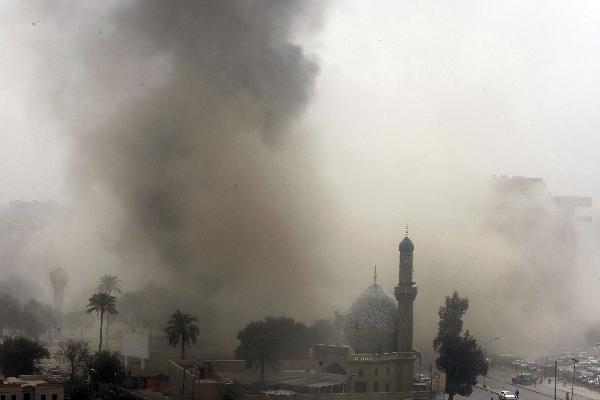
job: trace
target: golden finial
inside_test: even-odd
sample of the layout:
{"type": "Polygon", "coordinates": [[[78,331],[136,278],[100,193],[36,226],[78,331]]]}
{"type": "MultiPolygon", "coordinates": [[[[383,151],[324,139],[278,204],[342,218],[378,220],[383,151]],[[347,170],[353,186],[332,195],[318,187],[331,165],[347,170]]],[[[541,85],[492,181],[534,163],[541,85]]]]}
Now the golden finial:
{"type": "Polygon", "coordinates": [[[374,273],[373,277],[374,279],[374,283],[376,283],[377,279],[377,270],[376,265],[375,263],[374,269],[374,273]]]}

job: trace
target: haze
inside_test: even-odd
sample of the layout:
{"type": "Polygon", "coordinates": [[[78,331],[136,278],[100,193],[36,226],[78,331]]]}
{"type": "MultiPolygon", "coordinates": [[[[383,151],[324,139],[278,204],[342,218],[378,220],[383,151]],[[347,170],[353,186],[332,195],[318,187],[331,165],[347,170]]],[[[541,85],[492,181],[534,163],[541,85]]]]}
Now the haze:
{"type": "Polygon", "coordinates": [[[182,2],[170,9],[159,2],[32,2],[6,1],[0,7],[0,119],[0,204],[16,200],[55,200],[69,208],[69,216],[26,245],[37,255],[25,261],[0,266],[3,275],[35,276],[48,300],[47,273],[58,264],[72,275],[65,306],[75,308],[102,273],[118,273],[126,287],[137,288],[149,282],[163,283],[173,290],[174,303],[194,308],[216,332],[225,332],[217,344],[230,349],[237,330],[252,318],[284,314],[307,322],[345,309],[370,281],[376,263],[382,285],[390,292],[397,280],[398,246],[407,225],[415,247],[415,277],[420,293],[415,305],[416,346],[430,348],[440,304],[455,289],[472,300],[465,327],[482,337],[495,337],[496,326],[515,325],[515,331],[496,344],[498,350],[544,348],[582,343],[587,331],[598,322],[591,310],[598,306],[598,210],[585,211],[595,219],[584,227],[574,224],[568,241],[558,229],[565,224],[542,195],[538,201],[547,213],[533,232],[517,230],[504,234],[490,228],[492,174],[541,177],[552,194],[600,198],[598,148],[600,68],[600,6],[595,2],[409,2],[376,2],[344,1],[326,4],[283,2],[273,8],[260,1],[255,9],[240,2],[218,9],[219,21],[205,16],[203,6],[182,2]]]}

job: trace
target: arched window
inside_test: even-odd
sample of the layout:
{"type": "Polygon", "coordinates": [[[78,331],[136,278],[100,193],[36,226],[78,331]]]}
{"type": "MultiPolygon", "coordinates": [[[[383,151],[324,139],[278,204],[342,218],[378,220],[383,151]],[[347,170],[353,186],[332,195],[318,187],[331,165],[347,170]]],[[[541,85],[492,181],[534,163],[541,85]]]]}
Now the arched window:
{"type": "Polygon", "coordinates": [[[358,375],[359,377],[363,377],[364,374],[363,369],[359,369],[358,371],[358,375]]]}
{"type": "Polygon", "coordinates": [[[378,381],[375,381],[373,385],[373,390],[374,392],[378,392],[379,390],[379,388],[378,381]]]}

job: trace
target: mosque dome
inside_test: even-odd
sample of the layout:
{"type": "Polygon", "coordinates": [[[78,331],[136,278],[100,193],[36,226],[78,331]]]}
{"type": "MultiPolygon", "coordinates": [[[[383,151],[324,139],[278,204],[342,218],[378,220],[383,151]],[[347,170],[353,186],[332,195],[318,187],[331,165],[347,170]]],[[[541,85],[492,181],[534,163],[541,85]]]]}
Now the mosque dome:
{"type": "Polygon", "coordinates": [[[414,246],[411,240],[410,240],[407,235],[402,241],[399,246],[400,251],[403,252],[413,252],[414,250],[414,246]]]}
{"type": "Polygon", "coordinates": [[[396,335],[396,326],[397,304],[394,298],[377,283],[373,283],[359,296],[349,309],[346,318],[344,330],[347,345],[353,347],[356,353],[382,353],[395,351],[396,335]]]}

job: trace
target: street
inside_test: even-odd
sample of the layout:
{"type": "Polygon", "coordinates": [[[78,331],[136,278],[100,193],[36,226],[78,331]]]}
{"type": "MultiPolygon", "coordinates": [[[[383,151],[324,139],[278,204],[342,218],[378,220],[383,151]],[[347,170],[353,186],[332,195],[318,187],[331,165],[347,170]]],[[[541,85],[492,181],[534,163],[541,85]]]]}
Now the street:
{"type": "MultiPolygon", "coordinates": [[[[489,374],[486,378],[487,391],[483,389],[483,379],[481,376],[478,382],[478,387],[474,389],[473,394],[467,399],[474,400],[498,400],[498,392],[502,390],[508,390],[514,393],[519,389],[519,399],[526,400],[548,400],[554,398],[554,383],[548,384],[547,381],[543,384],[523,386],[517,386],[510,384],[510,374],[505,371],[497,369],[491,369],[489,374]]],[[[600,400],[600,393],[580,386],[575,386],[574,391],[574,400],[600,400]]],[[[559,382],[557,386],[557,393],[556,395],[558,400],[565,400],[567,392],[570,398],[571,390],[570,385],[564,386],[559,382]]],[[[456,396],[462,400],[467,398],[462,396],[456,396]]]]}

